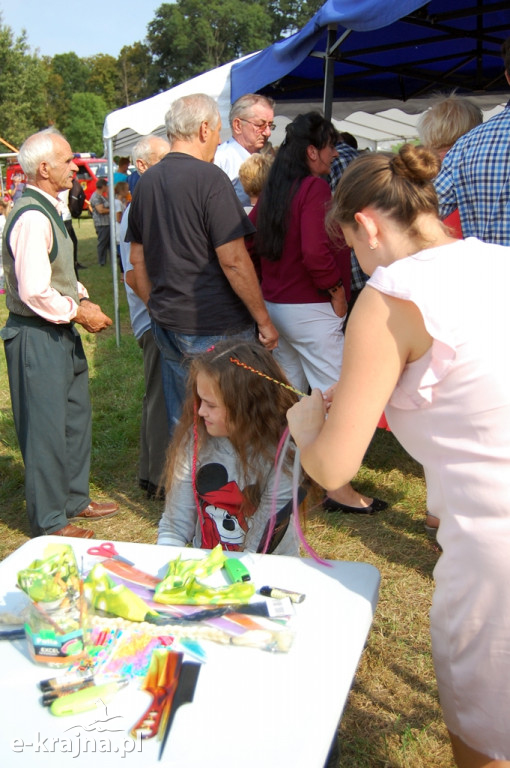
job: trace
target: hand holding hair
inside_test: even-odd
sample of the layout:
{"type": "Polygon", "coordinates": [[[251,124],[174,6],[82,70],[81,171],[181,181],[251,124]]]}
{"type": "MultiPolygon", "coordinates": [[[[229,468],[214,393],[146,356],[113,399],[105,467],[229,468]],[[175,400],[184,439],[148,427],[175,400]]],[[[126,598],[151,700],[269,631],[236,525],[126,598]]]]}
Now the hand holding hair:
{"type": "Polygon", "coordinates": [[[311,395],[304,397],[287,411],[287,420],[291,434],[300,450],[314,441],[318,436],[324,424],[326,413],[326,405],[322,393],[319,389],[313,389],[311,395]]]}

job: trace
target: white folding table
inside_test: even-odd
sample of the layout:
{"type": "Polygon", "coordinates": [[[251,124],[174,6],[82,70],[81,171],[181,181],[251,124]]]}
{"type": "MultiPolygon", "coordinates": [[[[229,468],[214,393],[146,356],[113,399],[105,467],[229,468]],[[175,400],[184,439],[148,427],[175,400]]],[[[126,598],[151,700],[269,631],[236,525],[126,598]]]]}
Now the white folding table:
{"type": "MultiPolygon", "coordinates": [[[[328,561],[327,567],[310,559],[243,553],[239,555],[246,565],[257,588],[268,585],[305,593],[306,599],[295,607],[296,614],[291,621],[296,634],[289,653],[273,653],[256,649],[205,643],[208,661],[202,665],[193,702],[178,708],[160,763],[156,739],[133,742],[127,734],[143,713],[150,700],[147,693],[139,690],[140,680],[119,692],[105,708],[63,718],[56,717],[40,704],[39,680],[55,676],[59,671],[31,662],[24,639],[0,642],[2,715],[0,742],[0,763],[3,768],[84,765],[94,768],[107,765],[170,766],[177,768],[322,768],[345,705],[374,614],[380,578],[376,568],[366,563],[328,561]]],[[[83,556],[86,570],[100,560],[85,553],[96,541],[50,537],[31,539],[0,563],[0,611],[18,611],[26,599],[16,586],[16,573],[41,556],[48,543],[69,543],[74,549],[79,565],[83,556]]],[[[183,558],[204,557],[204,551],[115,541],[117,551],[141,569],[162,579],[169,561],[181,554],[183,558]]]]}

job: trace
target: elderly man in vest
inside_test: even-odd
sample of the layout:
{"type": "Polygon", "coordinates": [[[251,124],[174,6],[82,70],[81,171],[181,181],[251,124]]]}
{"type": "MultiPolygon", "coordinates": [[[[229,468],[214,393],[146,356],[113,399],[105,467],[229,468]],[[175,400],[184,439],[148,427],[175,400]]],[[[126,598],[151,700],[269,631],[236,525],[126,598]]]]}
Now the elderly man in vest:
{"type": "Polygon", "coordinates": [[[25,466],[25,487],[26,505],[32,536],[48,534],[91,539],[93,531],[74,525],[75,521],[93,521],[112,516],[118,508],[114,502],[98,503],[91,501],[89,494],[89,475],[91,444],[91,410],[88,386],[88,366],[76,324],[81,324],[88,332],[97,333],[113,323],[88,297],[87,291],[76,279],[73,264],[73,248],[59,211],[58,193],[71,187],[73,175],[77,169],[69,143],[58,132],[49,129],[30,136],[21,147],[18,157],[28,181],[22,197],[18,200],[7,220],[3,235],[2,252],[6,278],[6,301],[10,316],[0,334],[4,341],[15,426],[25,466]]]}

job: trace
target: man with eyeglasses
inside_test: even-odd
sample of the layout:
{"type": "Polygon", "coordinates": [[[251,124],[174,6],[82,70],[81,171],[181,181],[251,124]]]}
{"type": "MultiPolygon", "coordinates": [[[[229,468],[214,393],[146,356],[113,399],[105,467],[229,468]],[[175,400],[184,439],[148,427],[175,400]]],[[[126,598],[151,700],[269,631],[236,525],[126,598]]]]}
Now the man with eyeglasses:
{"type": "Polygon", "coordinates": [[[241,184],[238,173],[241,165],[249,156],[261,150],[268,141],[275,126],[273,122],[274,116],[274,101],[264,96],[250,93],[242,96],[232,105],[229,115],[232,137],[218,147],[213,162],[226,173],[232,182],[236,193],[243,206],[250,206],[250,201],[241,184]]]}

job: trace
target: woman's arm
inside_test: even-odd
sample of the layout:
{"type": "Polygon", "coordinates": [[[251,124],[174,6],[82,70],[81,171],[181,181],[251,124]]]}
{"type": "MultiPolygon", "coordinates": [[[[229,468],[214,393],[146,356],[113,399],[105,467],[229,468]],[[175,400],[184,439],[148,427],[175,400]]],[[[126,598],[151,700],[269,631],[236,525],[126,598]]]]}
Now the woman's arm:
{"type": "Polygon", "coordinates": [[[338,488],[351,480],[358,470],[381,415],[396,385],[406,363],[423,355],[432,342],[419,311],[413,303],[387,296],[367,285],[359,298],[351,315],[346,335],[341,377],[336,387],[332,404],[325,421],[326,407],[319,389],[292,407],[287,414],[290,430],[301,452],[301,465],[319,484],[328,490],[338,488]]]}

